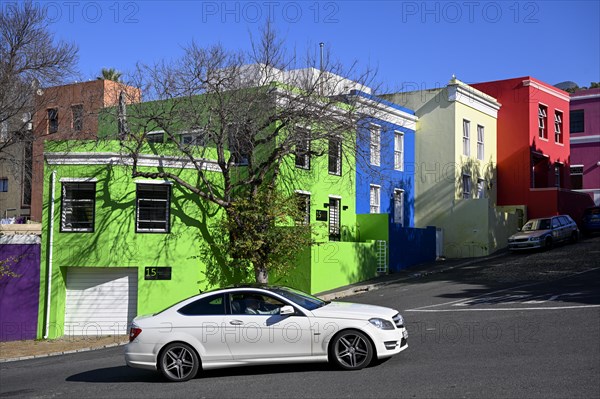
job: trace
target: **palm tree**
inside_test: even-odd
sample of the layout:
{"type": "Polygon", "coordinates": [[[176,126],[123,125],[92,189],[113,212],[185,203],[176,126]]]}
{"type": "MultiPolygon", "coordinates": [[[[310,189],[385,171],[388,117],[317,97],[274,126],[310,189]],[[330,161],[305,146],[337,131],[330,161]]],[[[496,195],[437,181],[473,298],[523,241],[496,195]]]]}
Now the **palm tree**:
{"type": "Polygon", "coordinates": [[[117,82],[120,82],[120,79],[122,75],[122,73],[113,68],[102,68],[101,72],[101,76],[98,76],[97,79],[102,80],[109,80],[117,82]]]}

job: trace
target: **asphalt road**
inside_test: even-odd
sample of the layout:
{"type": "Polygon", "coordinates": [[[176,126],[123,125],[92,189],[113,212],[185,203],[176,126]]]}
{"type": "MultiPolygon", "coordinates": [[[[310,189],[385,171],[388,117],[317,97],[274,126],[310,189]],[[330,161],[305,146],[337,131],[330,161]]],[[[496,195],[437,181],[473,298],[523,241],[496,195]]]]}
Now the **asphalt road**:
{"type": "Polygon", "coordinates": [[[384,363],[356,372],[337,371],[324,364],[251,367],[204,372],[188,383],[167,383],[156,373],[126,368],[120,347],[57,357],[0,364],[0,397],[197,397],[242,398],[298,397],[442,398],[593,398],[600,396],[600,236],[572,245],[562,246],[546,252],[511,254],[488,261],[439,273],[417,275],[411,280],[359,295],[348,300],[394,307],[403,313],[410,333],[408,349],[384,363]]]}

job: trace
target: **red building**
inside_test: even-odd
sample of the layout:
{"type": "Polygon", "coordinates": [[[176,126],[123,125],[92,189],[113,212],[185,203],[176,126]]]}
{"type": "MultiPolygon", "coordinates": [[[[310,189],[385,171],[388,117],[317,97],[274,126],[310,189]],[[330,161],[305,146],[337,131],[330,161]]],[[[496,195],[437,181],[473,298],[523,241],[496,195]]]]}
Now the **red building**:
{"type": "Polygon", "coordinates": [[[584,208],[590,205],[590,197],[570,190],[570,167],[569,94],[534,78],[527,76],[518,78],[474,84],[472,86],[497,99],[502,105],[498,114],[497,156],[498,190],[497,202],[499,206],[525,206],[527,219],[558,214],[570,214],[578,223],[584,208]]]}

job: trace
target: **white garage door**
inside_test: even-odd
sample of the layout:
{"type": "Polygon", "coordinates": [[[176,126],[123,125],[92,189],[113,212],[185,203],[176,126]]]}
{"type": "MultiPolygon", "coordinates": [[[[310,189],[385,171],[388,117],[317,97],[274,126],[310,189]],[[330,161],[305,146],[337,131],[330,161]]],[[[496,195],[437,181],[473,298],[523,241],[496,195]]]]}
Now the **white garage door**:
{"type": "Polygon", "coordinates": [[[136,314],[137,306],[137,268],[89,268],[68,268],[67,275],[65,320],[65,335],[79,335],[94,336],[128,334],[128,325],[136,314]]]}

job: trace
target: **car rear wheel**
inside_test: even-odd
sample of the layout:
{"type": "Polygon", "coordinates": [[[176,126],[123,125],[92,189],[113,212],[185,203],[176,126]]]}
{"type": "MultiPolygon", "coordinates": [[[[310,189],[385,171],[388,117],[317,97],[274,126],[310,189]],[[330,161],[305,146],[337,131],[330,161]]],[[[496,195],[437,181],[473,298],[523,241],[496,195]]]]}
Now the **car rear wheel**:
{"type": "Polygon", "coordinates": [[[159,361],[161,373],[170,381],[180,382],[189,380],[195,377],[198,371],[200,362],[198,356],[192,347],[184,343],[171,343],[165,347],[161,354],[159,361]]]}
{"type": "Polygon", "coordinates": [[[359,331],[353,330],[340,332],[333,340],[330,349],[330,359],[339,367],[346,370],[359,370],[369,365],[373,357],[374,351],[371,342],[365,334],[359,331]]]}

